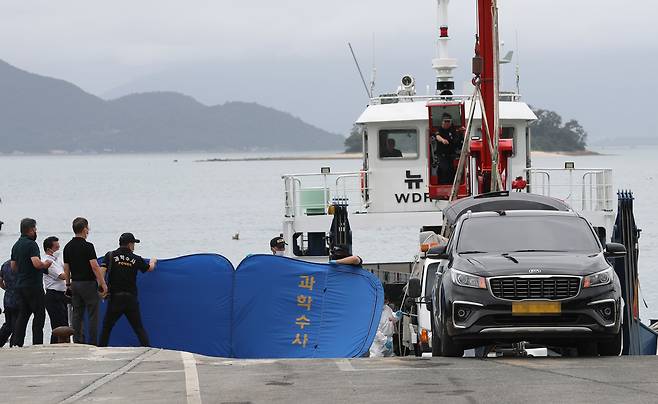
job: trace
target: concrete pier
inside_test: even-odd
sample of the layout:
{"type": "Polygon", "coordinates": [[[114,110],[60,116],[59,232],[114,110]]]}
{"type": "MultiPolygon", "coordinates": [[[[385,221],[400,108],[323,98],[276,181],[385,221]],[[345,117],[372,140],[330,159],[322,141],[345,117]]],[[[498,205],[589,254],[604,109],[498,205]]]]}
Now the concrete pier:
{"type": "Polygon", "coordinates": [[[73,402],[162,403],[350,403],[421,403],[430,402],[453,403],[658,403],[658,357],[582,358],[500,358],[483,360],[470,358],[404,358],[313,360],[236,360],[208,357],[182,352],[141,348],[101,348],[67,344],[0,350],[0,395],[3,403],[69,403],[73,402]]]}

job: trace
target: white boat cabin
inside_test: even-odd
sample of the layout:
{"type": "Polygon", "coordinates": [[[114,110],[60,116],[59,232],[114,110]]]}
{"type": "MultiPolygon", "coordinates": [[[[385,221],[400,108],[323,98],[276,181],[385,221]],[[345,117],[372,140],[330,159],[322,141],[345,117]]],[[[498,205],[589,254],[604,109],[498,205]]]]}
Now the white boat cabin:
{"type": "MultiPolygon", "coordinates": [[[[324,167],[316,173],[303,173],[284,175],[285,193],[285,214],[282,233],[288,244],[286,255],[306,260],[326,262],[328,254],[327,239],[333,218],[328,207],[336,200],[348,205],[350,227],[358,232],[379,229],[383,226],[407,226],[419,230],[438,230],[442,223],[442,209],[447,206],[452,184],[439,183],[430,134],[438,125],[437,117],[449,112],[454,123],[464,125],[468,118],[463,111],[469,111],[470,101],[469,97],[415,96],[389,96],[373,99],[356,122],[360,127],[363,139],[363,164],[360,172],[332,172],[330,167],[324,167]]],[[[501,145],[499,149],[499,162],[502,169],[503,188],[510,191],[531,192],[562,199],[593,223],[605,240],[610,238],[614,216],[614,199],[611,169],[577,169],[573,167],[545,169],[531,167],[530,151],[531,135],[528,125],[537,118],[530,108],[514,94],[501,95],[499,106],[501,145]],[[513,182],[519,177],[523,179],[521,187],[513,182]]],[[[478,149],[483,143],[480,131],[480,110],[476,106],[466,170],[460,184],[458,197],[481,194],[481,180],[478,176],[478,149]]],[[[377,262],[377,257],[368,257],[370,262],[377,262]]]]}

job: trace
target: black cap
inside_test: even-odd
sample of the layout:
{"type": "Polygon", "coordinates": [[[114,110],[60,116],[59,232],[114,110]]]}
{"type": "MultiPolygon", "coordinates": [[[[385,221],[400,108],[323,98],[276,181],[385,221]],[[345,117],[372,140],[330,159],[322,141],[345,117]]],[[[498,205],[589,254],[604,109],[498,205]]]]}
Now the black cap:
{"type": "Polygon", "coordinates": [[[346,245],[334,245],[330,251],[330,259],[339,259],[347,257],[351,255],[350,248],[346,245]]]}
{"type": "Polygon", "coordinates": [[[140,243],[140,240],[135,238],[135,236],[131,233],[124,233],[120,236],[119,241],[119,245],[126,245],[130,243],[140,243]]]}
{"type": "Polygon", "coordinates": [[[272,239],[271,239],[270,243],[270,247],[273,248],[284,248],[287,244],[283,238],[284,237],[279,236],[272,239]]]}

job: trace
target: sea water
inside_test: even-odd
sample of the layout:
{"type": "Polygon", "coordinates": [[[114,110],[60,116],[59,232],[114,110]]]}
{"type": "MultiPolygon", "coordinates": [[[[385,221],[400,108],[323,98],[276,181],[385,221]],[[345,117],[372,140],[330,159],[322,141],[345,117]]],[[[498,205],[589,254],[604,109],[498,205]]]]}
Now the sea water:
{"type": "MultiPolygon", "coordinates": [[[[166,258],[201,252],[212,252],[224,255],[236,265],[248,254],[269,252],[269,240],[281,232],[284,199],[282,173],[316,173],[324,166],[330,166],[333,172],[360,170],[361,160],[309,160],[200,162],[206,159],[236,155],[198,154],[168,154],[0,156],[0,220],[5,222],[0,235],[0,260],[9,259],[11,247],[19,235],[19,222],[22,217],[34,217],[38,222],[38,243],[51,234],[60,238],[62,246],[72,237],[71,222],[77,216],[86,217],[90,223],[89,241],[94,243],[98,256],[115,247],[122,232],[133,232],[141,241],[136,252],[146,257],[166,258]]],[[[565,161],[573,161],[577,168],[612,168],[615,189],[629,189],[635,193],[635,218],[641,232],[639,261],[642,295],[649,307],[642,307],[642,319],[658,318],[658,274],[654,269],[658,261],[658,213],[655,207],[658,196],[658,169],[654,163],[658,148],[613,148],[602,150],[603,155],[575,157],[537,154],[533,156],[533,167],[562,168],[565,161]]],[[[409,261],[417,248],[417,228],[389,228],[383,225],[380,229],[365,232],[353,229],[357,253],[370,262],[409,261]]]]}

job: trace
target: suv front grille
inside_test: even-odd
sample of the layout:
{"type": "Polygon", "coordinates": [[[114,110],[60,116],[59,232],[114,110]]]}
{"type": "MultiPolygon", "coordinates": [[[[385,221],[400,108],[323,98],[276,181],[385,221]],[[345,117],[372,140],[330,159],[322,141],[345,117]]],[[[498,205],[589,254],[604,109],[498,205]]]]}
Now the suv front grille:
{"type": "Polygon", "coordinates": [[[492,292],[495,297],[511,300],[534,299],[539,299],[558,300],[573,297],[578,294],[580,286],[580,278],[574,277],[556,277],[514,277],[494,278],[490,279],[490,284],[492,292]]]}

